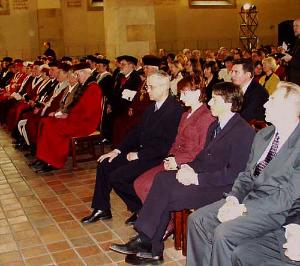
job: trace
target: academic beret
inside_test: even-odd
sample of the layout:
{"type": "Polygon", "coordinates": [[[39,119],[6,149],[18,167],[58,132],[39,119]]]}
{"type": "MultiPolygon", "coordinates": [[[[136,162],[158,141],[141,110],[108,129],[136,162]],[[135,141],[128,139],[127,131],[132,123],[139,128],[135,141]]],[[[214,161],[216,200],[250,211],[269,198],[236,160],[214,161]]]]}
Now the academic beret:
{"type": "Polygon", "coordinates": [[[123,60],[124,60],[131,63],[135,65],[137,65],[138,60],[136,60],[138,59],[134,57],[129,55],[124,55],[117,57],[117,61],[120,62],[123,60]]]}
{"type": "Polygon", "coordinates": [[[13,60],[11,57],[4,57],[2,60],[2,61],[11,63],[13,60]]]}
{"type": "Polygon", "coordinates": [[[159,67],[161,62],[161,59],[159,57],[152,55],[145,55],[142,59],[142,61],[144,65],[155,66],[159,67]]]}
{"type": "Polygon", "coordinates": [[[74,71],[85,69],[86,69],[90,68],[90,64],[86,63],[80,63],[73,66],[73,68],[74,71]]]}
{"type": "Polygon", "coordinates": [[[88,60],[93,61],[91,62],[96,62],[96,58],[97,59],[94,55],[89,55],[85,58],[88,60]]]}
{"type": "Polygon", "coordinates": [[[94,61],[98,64],[100,64],[109,65],[110,61],[111,60],[106,59],[96,58],[96,61],[94,61]]]}

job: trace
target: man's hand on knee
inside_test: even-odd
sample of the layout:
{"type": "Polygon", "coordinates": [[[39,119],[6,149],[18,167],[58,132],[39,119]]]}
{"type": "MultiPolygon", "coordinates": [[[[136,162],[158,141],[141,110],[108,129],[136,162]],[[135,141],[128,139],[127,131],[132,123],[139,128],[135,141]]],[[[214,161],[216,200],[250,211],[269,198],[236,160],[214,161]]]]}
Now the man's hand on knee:
{"type": "Polygon", "coordinates": [[[114,150],[99,157],[97,161],[101,163],[101,162],[107,158],[108,158],[108,162],[110,162],[115,158],[121,153],[119,150],[115,149],[114,150]]]}

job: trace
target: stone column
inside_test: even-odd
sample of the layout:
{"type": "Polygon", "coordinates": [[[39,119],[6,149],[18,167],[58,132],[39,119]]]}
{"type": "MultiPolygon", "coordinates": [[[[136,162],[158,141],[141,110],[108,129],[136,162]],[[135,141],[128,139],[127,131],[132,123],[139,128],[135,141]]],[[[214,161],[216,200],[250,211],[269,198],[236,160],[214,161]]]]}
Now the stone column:
{"type": "Polygon", "coordinates": [[[109,0],[104,2],[104,18],[105,38],[106,54],[107,58],[112,59],[120,55],[127,54],[139,57],[143,56],[143,55],[156,52],[155,22],[154,7],[153,0],[109,0]]]}

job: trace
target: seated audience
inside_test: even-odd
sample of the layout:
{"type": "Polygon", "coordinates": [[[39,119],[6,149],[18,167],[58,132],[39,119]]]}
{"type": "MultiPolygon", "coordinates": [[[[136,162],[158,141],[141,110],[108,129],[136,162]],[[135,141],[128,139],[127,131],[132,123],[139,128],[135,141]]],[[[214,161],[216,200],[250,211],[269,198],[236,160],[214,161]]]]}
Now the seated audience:
{"type": "Polygon", "coordinates": [[[169,77],[157,73],[152,75],[147,78],[147,91],[151,100],[156,101],[148,107],[143,116],[140,123],[130,131],[121,144],[112,151],[100,157],[98,162],[95,188],[92,203],[93,212],[90,216],[84,217],[81,221],[85,224],[92,223],[97,221],[111,218],[110,194],[112,187],[126,204],[128,209],[133,213],[133,219],[143,204],[134,191],[133,183],[136,178],[147,170],[161,163],[166,156],[175,138],[182,111],[181,106],[177,103],[173,97],[169,96],[169,77]]]}
{"type": "Polygon", "coordinates": [[[244,171],[240,173],[233,186],[226,198],[204,207],[196,211],[188,218],[188,237],[187,266],[214,265],[294,265],[293,259],[298,259],[293,252],[298,248],[288,245],[287,257],[283,256],[282,251],[284,240],[284,231],[283,225],[293,223],[296,215],[299,214],[299,201],[300,197],[299,180],[300,163],[299,159],[300,151],[300,127],[299,123],[300,105],[300,87],[295,84],[284,82],[280,82],[266,104],[266,121],[274,124],[259,131],[254,140],[248,162],[244,171]],[[283,109],[282,106],[289,106],[283,109]]]}
{"type": "Polygon", "coordinates": [[[171,212],[191,208],[199,208],[222,198],[224,192],[229,192],[234,181],[240,171],[245,168],[252,141],[255,133],[248,123],[237,114],[241,106],[243,97],[240,88],[232,83],[224,82],[215,85],[213,91],[212,98],[209,103],[212,114],[219,119],[211,124],[208,130],[205,146],[191,163],[179,165],[174,165],[175,170],[162,172],[156,175],[154,182],[147,198],[135,224],[135,228],[138,233],[137,236],[125,244],[113,244],[110,249],[127,255],[125,261],[130,264],[145,263],[162,263],[164,244],[162,239],[169,221],[171,212]]]}
{"type": "Polygon", "coordinates": [[[192,161],[204,146],[208,128],[214,119],[206,105],[203,101],[204,100],[199,87],[193,76],[188,76],[180,80],[177,85],[180,92],[180,99],[184,104],[185,106],[191,109],[183,114],[178,128],[178,132],[175,140],[169,152],[169,156],[159,165],[147,171],[136,179],[134,183],[135,190],[137,194],[142,201],[144,203],[151,187],[156,174],[164,170],[169,171],[176,170],[176,166],[192,161]]]}
{"type": "Polygon", "coordinates": [[[36,157],[40,162],[40,164],[36,165],[38,172],[46,172],[63,167],[69,154],[69,149],[71,138],[77,136],[85,136],[94,132],[99,124],[101,119],[102,107],[102,94],[101,90],[93,77],[91,77],[91,70],[88,64],[82,63],[74,66],[74,71],[78,78],[78,81],[81,85],[74,96],[74,99],[71,105],[69,113],[61,117],[48,117],[42,118],[39,128],[37,143],[36,157]]]}
{"type": "Polygon", "coordinates": [[[250,121],[254,119],[259,120],[264,120],[265,113],[263,105],[267,101],[268,97],[268,92],[260,84],[256,83],[253,79],[253,75],[254,67],[252,61],[245,59],[234,61],[234,65],[232,69],[232,79],[233,83],[241,87],[244,95],[243,98],[243,104],[240,113],[243,118],[247,121],[250,121]]]}
{"type": "Polygon", "coordinates": [[[268,57],[262,60],[263,67],[263,70],[265,74],[265,75],[260,78],[259,82],[268,92],[270,96],[274,91],[276,89],[277,85],[280,81],[279,77],[273,72],[275,72],[277,67],[275,59],[272,57],[268,57]]]}

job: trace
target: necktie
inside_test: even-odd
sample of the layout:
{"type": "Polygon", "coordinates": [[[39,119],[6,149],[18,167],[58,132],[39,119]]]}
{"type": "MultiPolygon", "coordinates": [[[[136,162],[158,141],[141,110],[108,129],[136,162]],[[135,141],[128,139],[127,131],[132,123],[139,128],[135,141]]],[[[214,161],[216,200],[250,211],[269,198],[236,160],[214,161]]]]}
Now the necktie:
{"type": "Polygon", "coordinates": [[[214,138],[219,134],[221,130],[220,123],[217,123],[217,127],[215,129],[214,134],[214,138]]]}
{"type": "Polygon", "coordinates": [[[158,109],[157,105],[155,103],[155,107],[154,111],[155,113],[158,109]]]}
{"type": "Polygon", "coordinates": [[[270,149],[265,159],[257,164],[255,169],[254,172],[254,176],[258,176],[274,157],[277,153],[277,151],[279,143],[279,136],[277,132],[276,134],[273,141],[270,149]]]}

